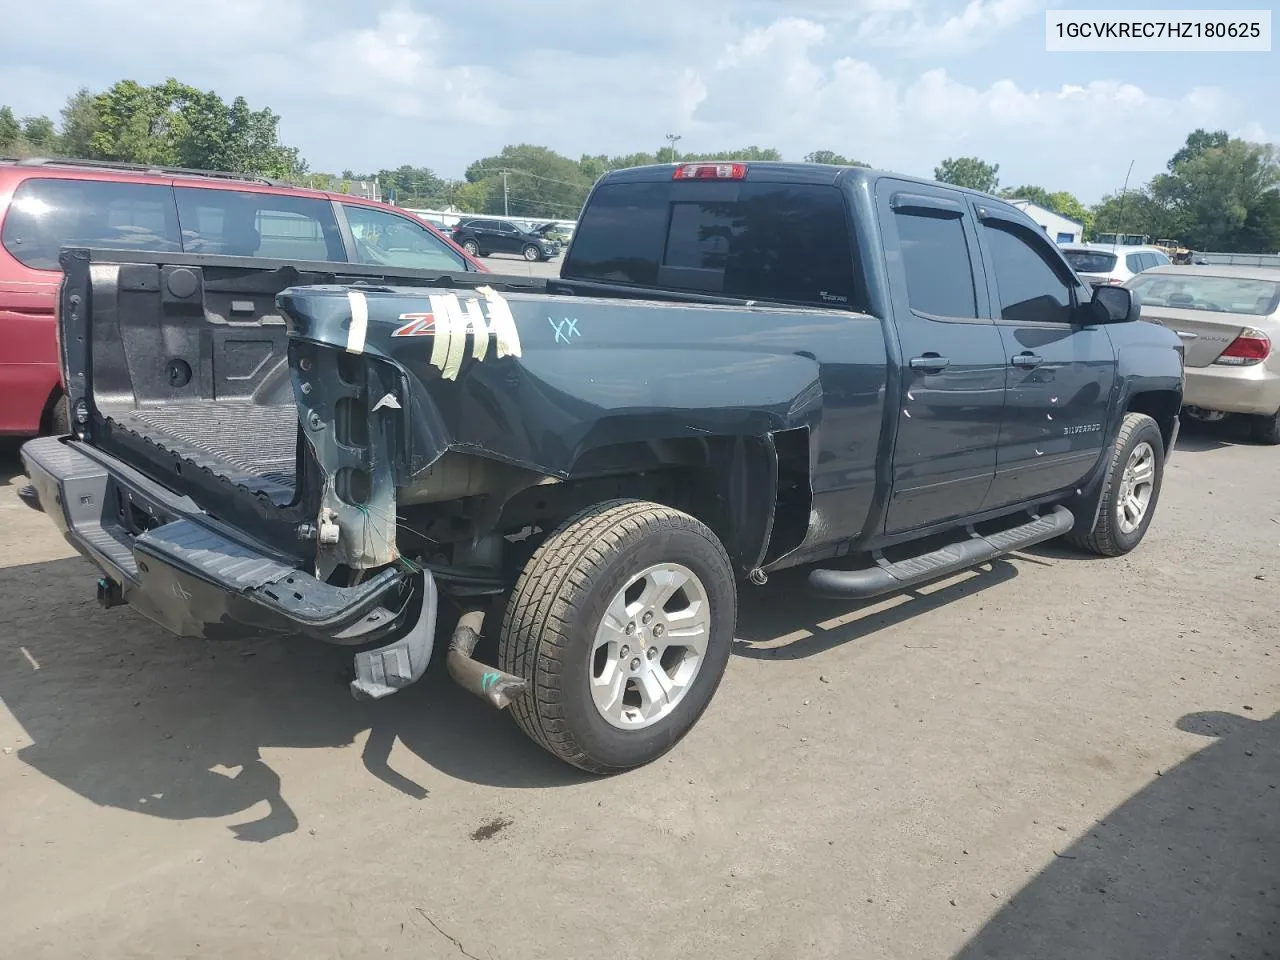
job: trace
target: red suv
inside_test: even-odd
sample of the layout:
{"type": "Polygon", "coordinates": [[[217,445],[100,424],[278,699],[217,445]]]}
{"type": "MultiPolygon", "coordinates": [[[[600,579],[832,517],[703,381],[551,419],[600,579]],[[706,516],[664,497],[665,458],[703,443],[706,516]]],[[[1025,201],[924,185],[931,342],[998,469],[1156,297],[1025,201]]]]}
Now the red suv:
{"type": "Polygon", "coordinates": [[[54,316],[60,273],[58,253],[66,245],[160,253],[177,252],[374,265],[408,269],[486,271],[484,266],[423,220],[385,204],[336,193],[315,191],[246,176],[67,160],[0,160],[0,436],[68,432],[58,368],[54,316]]]}

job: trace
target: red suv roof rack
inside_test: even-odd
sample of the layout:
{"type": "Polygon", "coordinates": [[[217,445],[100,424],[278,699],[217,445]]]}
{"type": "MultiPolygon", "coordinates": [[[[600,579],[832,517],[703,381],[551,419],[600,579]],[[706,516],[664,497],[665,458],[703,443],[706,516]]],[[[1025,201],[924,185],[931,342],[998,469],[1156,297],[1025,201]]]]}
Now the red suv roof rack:
{"type": "Polygon", "coordinates": [[[18,166],[59,166],[77,168],[124,171],[152,175],[168,175],[245,181],[283,187],[295,185],[283,181],[256,175],[168,166],[131,163],[125,162],[61,158],[31,157],[27,158],[0,158],[0,161],[11,163],[18,166]]]}

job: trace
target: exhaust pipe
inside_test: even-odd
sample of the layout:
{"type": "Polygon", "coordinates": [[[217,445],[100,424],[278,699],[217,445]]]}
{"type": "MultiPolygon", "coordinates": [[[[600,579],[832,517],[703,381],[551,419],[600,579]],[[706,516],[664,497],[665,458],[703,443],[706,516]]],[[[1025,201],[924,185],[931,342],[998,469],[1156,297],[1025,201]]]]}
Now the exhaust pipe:
{"type": "Polygon", "coordinates": [[[461,686],[501,710],[526,691],[528,685],[524,679],[490,667],[471,658],[485,617],[484,611],[470,611],[462,615],[452,635],[447,656],[447,667],[452,678],[461,686]]]}

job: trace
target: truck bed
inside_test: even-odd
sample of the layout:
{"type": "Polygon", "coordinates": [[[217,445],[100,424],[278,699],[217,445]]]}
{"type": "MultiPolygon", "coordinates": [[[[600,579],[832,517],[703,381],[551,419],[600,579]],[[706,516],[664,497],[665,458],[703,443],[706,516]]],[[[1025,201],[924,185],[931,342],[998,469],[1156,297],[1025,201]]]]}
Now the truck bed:
{"type": "Polygon", "coordinates": [[[134,410],[121,410],[107,416],[116,425],[195,465],[233,483],[269,497],[276,504],[283,506],[292,501],[295,486],[297,409],[293,404],[261,404],[245,400],[196,400],[134,410]]]}

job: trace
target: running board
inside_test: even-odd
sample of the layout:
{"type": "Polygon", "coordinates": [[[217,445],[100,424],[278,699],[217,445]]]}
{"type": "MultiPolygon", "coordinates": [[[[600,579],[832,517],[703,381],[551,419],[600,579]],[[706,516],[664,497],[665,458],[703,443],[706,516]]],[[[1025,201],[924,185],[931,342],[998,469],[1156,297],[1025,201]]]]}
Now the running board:
{"type": "Polygon", "coordinates": [[[817,569],[809,575],[809,587],[819,595],[836,598],[864,599],[914,586],[959,572],[998,557],[1067,534],[1075,524],[1075,517],[1066,507],[1057,506],[1050,513],[1036,517],[1016,527],[987,535],[978,534],[970,526],[968,538],[925,554],[890,563],[877,553],[876,566],[858,570],[817,569]]]}

